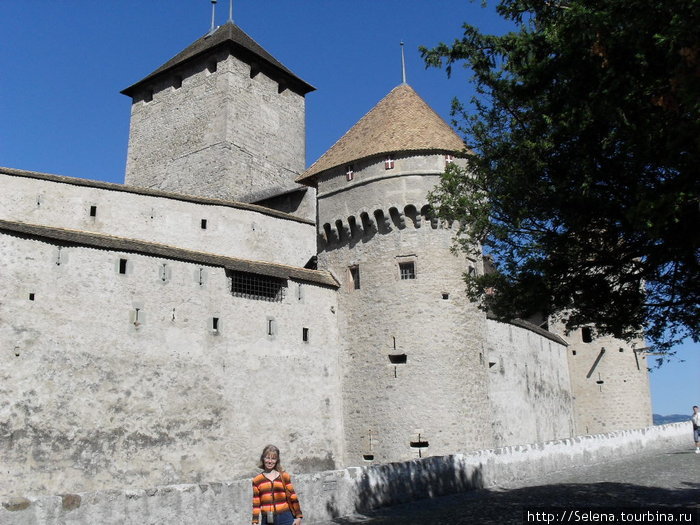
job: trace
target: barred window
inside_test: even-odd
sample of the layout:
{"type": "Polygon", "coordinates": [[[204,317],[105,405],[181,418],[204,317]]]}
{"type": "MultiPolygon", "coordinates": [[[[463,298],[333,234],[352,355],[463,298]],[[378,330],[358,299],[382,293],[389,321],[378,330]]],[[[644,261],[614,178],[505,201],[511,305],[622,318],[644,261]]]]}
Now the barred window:
{"type": "Polygon", "coordinates": [[[416,277],[415,266],[414,262],[407,262],[403,263],[399,263],[400,275],[401,280],[415,279],[416,277]]]}
{"type": "Polygon", "coordinates": [[[279,302],[283,300],[285,294],[286,280],[279,278],[263,275],[237,271],[230,271],[232,287],[232,292],[234,296],[266,301],[279,302]]]}

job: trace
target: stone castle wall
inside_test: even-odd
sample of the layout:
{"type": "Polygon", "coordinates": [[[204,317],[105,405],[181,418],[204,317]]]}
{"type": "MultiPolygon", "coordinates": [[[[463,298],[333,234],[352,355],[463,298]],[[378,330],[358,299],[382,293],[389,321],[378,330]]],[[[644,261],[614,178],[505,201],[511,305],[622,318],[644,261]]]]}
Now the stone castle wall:
{"type": "Polygon", "coordinates": [[[132,107],[126,176],[126,184],[227,200],[252,201],[294,187],[294,180],[305,168],[305,98],[289,89],[280,89],[280,84],[261,72],[251,72],[251,66],[223,50],[216,55],[196,61],[145,88],[140,97],[135,97],[132,107]]]}
{"type": "Polygon", "coordinates": [[[180,248],[246,259],[284,264],[303,267],[316,252],[315,224],[259,207],[192,198],[179,194],[139,193],[136,189],[117,184],[104,183],[4,169],[0,169],[0,219],[105,234],[157,243],[180,248]],[[94,217],[90,212],[94,206],[94,217]]]}
{"type": "Polygon", "coordinates": [[[0,273],[0,338],[4,366],[0,367],[0,456],[2,460],[0,494],[51,493],[124,487],[141,488],[162,484],[230,479],[254,472],[259,452],[267,442],[284,443],[286,466],[296,473],[329,469],[342,465],[342,424],[335,288],[288,278],[283,299],[277,302],[232,295],[231,272],[226,268],[125,250],[102,249],[4,230],[0,236],[3,269],[0,273]]]}
{"type": "Polygon", "coordinates": [[[487,324],[487,356],[489,375],[489,398],[492,409],[491,418],[495,447],[548,441],[574,436],[573,402],[567,360],[567,348],[562,340],[557,341],[526,328],[502,323],[488,319],[487,324]]]}
{"type": "Polygon", "coordinates": [[[424,204],[428,178],[418,174],[439,169],[445,157],[436,155],[429,158],[408,156],[397,160],[395,169],[385,174],[383,158],[354,165],[354,179],[348,182],[343,167],[319,184],[319,223],[328,225],[319,258],[319,268],[330,269],[342,283],[338,298],[343,379],[344,419],[347,463],[353,465],[366,461],[388,462],[475,449],[491,445],[490,415],[488,408],[486,367],[484,359],[485,317],[463,294],[462,274],[471,263],[450,251],[454,231],[417,215],[403,212],[424,204]],[[401,279],[401,265],[411,264],[416,278],[401,279]]]}
{"type": "Polygon", "coordinates": [[[569,344],[568,358],[574,401],[574,410],[577,434],[601,433],[616,430],[639,428],[652,424],[652,412],[647,359],[644,353],[634,351],[645,346],[642,340],[629,343],[610,337],[596,337],[594,333],[589,343],[584,341],[584,329],[578,329],[569,334],[566,338],[569,344]]]}

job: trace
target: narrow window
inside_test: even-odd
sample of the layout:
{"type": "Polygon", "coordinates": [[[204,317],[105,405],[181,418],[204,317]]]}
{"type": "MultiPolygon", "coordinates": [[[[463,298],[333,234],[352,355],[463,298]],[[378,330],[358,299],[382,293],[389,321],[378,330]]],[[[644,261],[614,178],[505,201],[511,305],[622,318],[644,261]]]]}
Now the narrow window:
{"type": "Polygon", "coordinates": [[[368,461],[373,461],[374,459],[374,455],[372,454],[363,454],[363,460],[368,461]]]}
{"type": "Polygon", "coordinates": [[[29,299],[30,301],[34,301],[35,299],[35,294],[33,293],[29,293],[29,299]]]}
{"type": "Polygon", "coordinates": [[[272,336],[276,335],[277,330],[276,327],[276,321],[272,318],[267,318],[267,334],[268,336],[272,336]]]}
{"type": "Polygon", "coordinates": [[[392,155],[388,155],[385,160],[385,170],[393,169],[394,167],[394,158],[392,155]]]}
{"type": "Polygon", "coordinates": [[[89,207],[91,208],[90,209],[89,213],[90,217],[96,217],[97,207],[93,205],[89,207]]]}
{"type": "Polygon", "coordinates": [[[582,341],[585,343],[591,343],[593,339],[592,328],[590,327],[583,327],[581,331],[582,337],[582,341]]]}
{"type": "Polygon", "coordinates": [[[348,165],[346,168],[346,180],[348,181],[352,181],[354,178],[354,172],[353,165],[348,165]]]}
{"type": "Polygon", "coordinates": [[[401,280],[407,280],[416,278],[415,267],[415,262],[402,262],[404,263],[399,263],[400,275],[401,280]]]}
{"type": "Polygon", "coordinates": [[[202,230],[207,229],[207,219],[201,219],[200,225],[202,230]]]}
{"type": "Polygon", "coordinates": [[[309,329],[305,327],[303,327],[302,330],[302,338],[303,342],[308,342],[309,340],[309,329]]]}
{"type": "Polygon", "coordinates": [[[217,317],[213,317],[212,320],[211,326],[213,331],[216,332],[218,332],[219,328],[219,318],[217,317]]]}
{"type": "Polygon", "coordinates": [[[122,274],[126,274],[127,268],[127,259],[125,259],[121,258],[119,261],[119,273],[122,274]]]}
{"type": "Polygon", "coordinates": [[[360,289],[360,273],[359,266],[353,266],[349,268],[350,284],[350,289],[360,289]]]}
{"type": "Polygon", "coordinates": [[[164,283],[168,281],[170,272],[168,267],[166,263],[164,263],[160,266],[159,271],[159,273],[161,282],[165,282],[164,283]]]}

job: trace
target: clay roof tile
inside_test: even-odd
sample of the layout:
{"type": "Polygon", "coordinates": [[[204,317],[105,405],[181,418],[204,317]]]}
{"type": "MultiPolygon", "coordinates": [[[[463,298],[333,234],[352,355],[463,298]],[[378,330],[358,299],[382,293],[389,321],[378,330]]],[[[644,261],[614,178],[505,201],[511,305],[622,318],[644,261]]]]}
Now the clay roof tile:
{"type": "Polygon", "coordinates": [[[445,121],[407,84],[400,84],[387,95],[344,135],[322,156],[298,178],[297,182],[314,185],[316,175],[329,169],[357,160],[375,155],[393,152],[410,151],[435,151],[462,152],[465,148],[463,141],[445,121]]]}

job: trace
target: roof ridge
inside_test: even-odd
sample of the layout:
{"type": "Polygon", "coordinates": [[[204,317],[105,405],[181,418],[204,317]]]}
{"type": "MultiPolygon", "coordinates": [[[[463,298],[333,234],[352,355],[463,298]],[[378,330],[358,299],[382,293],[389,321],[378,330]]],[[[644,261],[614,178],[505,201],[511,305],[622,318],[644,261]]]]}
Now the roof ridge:
{"type": "Polygon", "coordinates": [[[97,188],[112,191],[130,193],[159,198],[163,198],[188,202],[239,209],[276,217],[281,219],[315,225],[314,221],[310,220],[257,204],[192,195],[156,189],[76,177],[25,170],[0,166],[0,176],[5,175],[39,179],[58,183],[97,188]]]}
{"type": "Polygon", "coordinates": [[[213,49],[227,44],[231,44],[251,54],[265,62],[274,69],[278,70],[291,79],[294,84],[298,85],[303,94],[316,89],[296,75],[242,29],[231,20],[222,25],[217,27],[213,32],[209,32],[198,38],[184,49],[168,60],[147,76],[121,91],[122,95],[133,96],[140,86],[183,64],[192,60],[213,49]]]}
{"type": "Polygon", "coordinates": [[[330,273],[322,270],[315,270],[279,263],[241,258],[182,248],[171,245],[119,236],[104,233],[28,223],[20,221],[9,221],[0,219],[0,230],[6,230],[78,244],[118,251],[131,251],[153,256],[153,255],[192,262],[196,262],[238,270],[267,274],[278,277],[295,278],[335,286],[339,285],[330,273]],[[121,242],[125,246],[118,246],[121,242]]]}

